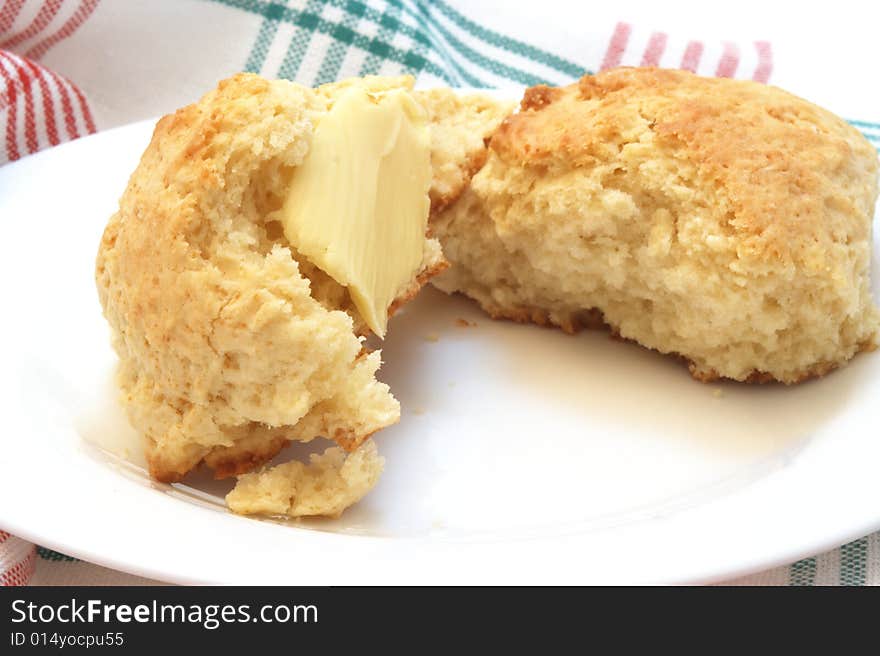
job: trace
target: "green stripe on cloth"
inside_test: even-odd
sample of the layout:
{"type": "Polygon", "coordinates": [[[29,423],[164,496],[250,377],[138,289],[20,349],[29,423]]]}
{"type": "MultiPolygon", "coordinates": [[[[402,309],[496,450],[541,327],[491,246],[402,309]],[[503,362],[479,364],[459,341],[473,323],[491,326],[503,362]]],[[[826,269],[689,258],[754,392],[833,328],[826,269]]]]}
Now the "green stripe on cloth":
{"type": "Polygon", "coordinates": [[[840,549],[840,585],[845,586],[860,586],[865,585],[867,565],[867,554],[868,538],[864,537],[860,539],[842,546],[840,549]]]}
{"type": "Polygon", "coordinates": [[[876,123],[858,120],[849,120],[848,122],[855,126],[873,129],[880,130],[880,123],[876,123]]]}
{"type": "Polygon", "coordinates": [[[52,561],[72,562],[77,561],[77,559],[62,553],[39,546],[37,546],[36,550],[39,557],[45,560],[52,561]]]}
{"type": "MultiPolygon", "coordinates": [[[[413,44],[412,53],[418,58],[429,61],[429,50],[434,52],[443,62],[458,75],[461,81],[468,85],[477,87],[486,86],[484,82],[475,76],[467,69],[458,64],[450,54],[444,43],[438,38],[432,38],[430,34],[431,27],[423,20],[422,16],[409,10],[408,14],[414,18],[419,25],[419,29],[415,29],[401,21],[399,17],[404,5],[397,0],[387,0],[388,11],[380,14],[367,6],[362,16],[380,26],[380,31],[374,40],[390,47],[393,38],[398,34],[411,40],[413,44]],[[395,15],[391,15],[390,8],[396,9],[395,15]],[[383,29],[387,35],[383,38],[383,29]]],[[[457,81],[449,70],[439,69],[444,72],[441,77],[449,84],[455,86],[457,81]]],[[[409,66],[404,66],[407,73],[417,74],[420,69],[409,66]]],[[[341,0],[326,0],[337,6],[341,5],[341,0]]],[[[425,69],[433,74],[433,70],[425,69]]]]}
{"type": "Polygon", "coordinates": [[[880,125],[870,124],[862,121],[847,119],[847,122],[858,129],[864,136],[870,140],[880,140],[880,125]]]}
{"type": "Polygon", "coordinates": [[[398,17],[402,4],[395,0],[389,0],[385,2],[387,9],[383,12],[379,12],[356,0],[323,0],[328,4],[341,8],[349,6],[359,6],[360,16],[366,20],[373,22],[381,27],[390,28],[393,35],[398,33],[424,45],[432,45],[429,37],[423,32],[401,22],[398,17]],[[398,10],[393,17],[388,9],[392,7],[398,10]]]}
{"type": "Polygon", "coordinates": [[[814,585],[816,575],[817,563],[815,558],[811,557],[798,561],[790,566],[789,575],[789,585],[794,586],[810,586],[814,585]]]}
{"type": "MultiPolygon", "coordinates": [[[[402,50],[375,38],[371,39],[363,34],[345,32],[347,39],[350,35],[351,45],[418,72],[423,70],[453,85],[454,81],[446,71],[416,52],[402,50]]],[[[338,23],[326,20],[320,16],[321,5],[327,2],[310,2],[304,10],[296,10],[285,6],[281,19],[311,33],[319,32],[334,38],[337,28],[344,27],[338,23]]],[[[210,0],[217,3],[263,15],[270,3],[262,2],[258,0],[210,0]]],[[[279,71],[279,76],[294,79],[292,64],[285,70],[279,71]]],[[[304,47],[299,54],[300,61],[305,51],[304,47]]],[[[295,47],[292,40],[291,48],[295,47]]]]}
{"type": "MultiPolygon", "coordinates": [[[[362,34],[353,32],[349,29],[343,33],[350,44],[360,48],[369,53],[375,54],[387,60],[392,61],[417,71],[425,70],[436,76],[449,81],[449,76],[446,71],[438,67],[423,57],[411,51],[402,50],[375,38],[371,39],[362,34]]],[[[336,39],[338,35],[337,30],[342,25],[324,19],[320,16],[307,11],[300,12],[288,8],[285,13],[290,22],[302,27],[325,34],[336,39]]],[[[236,0],[218,0],[224,2],[236,0]]]]}
{"type": "MultiPolygon", "coordinates": [[[[407,8],[407,13],[416,20],[428,36],[432,48],[442,59],[446,64],[454,70],[460,81],[467,85],[477,87],[486,87],[486,83],[471,73],[471,71],[460,64],[451,53],[447,43],[440,36],[431,38],[431,34],[434,30],[434,26],[419,13],[415,13],[411,9],[407,8]]],[[[395,3],[397,0],[388,0],[395,3]]],[[[401,7],[405,6],[397,2],[401,7]]]]}
{"type": "Polygon", "coordinates": [[[490,58],[474,50],[458,39],[438,21],[432,19],[429,10],[421,1],[417,5],[422,15],[424,25],[431,25],[442,37],[449,44],[466,58],[478,66],[492,73],[519,83],[529,85],[543,84],[550,81],[545,78],[540,77],[490,58]]]}
{"type": "MultiPolygon", "coordinates": [[[[390,2],[378,22],[379,26],[379,30],[377,34],[377,39],[381,41],[391,42],[396,34],[396,29],[390,26],[395,26],[399,25],[400,7],[390,2]]],[[[362,65],[360,71],[360,75],[369,75],[378,73],[384,60],[373,53],[369,53],[362,65]]]]}
{"type": "MultiPolygon", "coordinates": [[[[293,80],[297,78],[302,61],[309,47],[314,31],[306,27],[301,27],[297,28],[285,54],[284,58],[277,74],[281,78],[293,80]]],[[[312,13],[321,12],[321,3],[317,0],[309,0],[306,6],[305,11],[312,13]]]]}
{"type": "MultiPolygon", "coordinates": [[[[330,81],[337,74],[348,48],[357,47],[367,53],[371,68],[381,68],[381,61],[397,63],[407,72],[418,74],[423,71],[441,79],[452,85],[490,86],[466,64],[473,64],[499,77],[522,84],[535,84],[549,82],[544,77],[508,64],[480,50],[477,43],[468,44],[431,16],[431,9],[423,3],[403,0],[387,0],[389,4],[404,12],[418,24],[416,28],[401,21],[398,14],[377,11],[359,0],[310,0],[303,10],[263,0],[210,0],[216,3],[262,15],[264,19],[245,66],[246,70],[257,72],[261,69],[281,21],[298,27],[278,73],[281,78],[296,79],[302,59],[314,33],[323,33],[334,40],[321,66],[316,82],[330,81]],[[359,19],[374,23],[381,29],[375,37],[366,36],[356,29],[359,19]],[[342,10],[344,16],[338,21],[325,19],[322,11],[328,5],[342,10]],[[392,45],[396,37],[406,37],[411,43],[409,48],[392,45]],[[431,56],[439,58],[439,65],[431,56]]],[[[574,76],[582,71],[575,65],[532,46],[488,30],[481,31],[472,23],[454,21],[457,27],[475,36],[485,44],[511,52],[574,76]]],[[[445,13],[460,16],[448,6],[445,13]]]]}
{"type": "Polygon", "coordinates": [[[263,13],[264,18],[262,22],[254,45],[251,50],[245,65],[244,70],[248,72],[256,73],[260,73],[267,54],[273,40],[277,32],[280,20],[284,7],[276,2],[268,5],[263,13]]]}
{"type": "Polygon", "coordinates": [[[489,44],[517,55],[547,66],[572,77],[579,77],[588,72],[583,67],[556,55],[486,28],[472,21],[441,0],[432,0],[431,6],[435,7],[460,27],[489,44]]]}
{"type": "Polygon", "coordinates": [[[334,40],[327,50],[313,84],[317,86],[329,82],[336,80],[344,58],[349,50],[356,34],[355,29],[363,13],[363,5],[356,2],[350,2],[346,4],[344,16],[331,35],[334,40]]]}
{"type": "Polygon", "coordinates": [[[847,122],[858,129],[865,138],[880,152],[880,132],[868,132],[872,129],[880,130],[880,124],[875,124],[857,120],[847,119],[847,122]]]}
{"type": "MultiPolygon", "coordinates": [[[[463,82],[468,85],[478,87],[486,86],[485,82],[476,77],[472,72],[458,63],[450,54],[441,35],[433,39],[430,33],[435,24],[430,19],[426,20],[422,6],[417,5],[418,11],[414,10],[406,0],[387,0],[388,11],[380,13],[371,8],[365,6],[362,15],[364,19],[372,21],[380,26],[380,32],[376,38],[383,39],[382,28],[387,30],[391,33],[385,37],[387,43],[391,43],[396,34],[412,39],[414,54],[428,60],[427,49],[431,48],[449,66],[454,69],[463,82]],[[402,9],[418,23],[420,29],[415,29],[400,20],[399,16],[402,9]],[[397,10],[393,16],[389,11],[392,7],[397,10]]],[[[324,0],[329,4],[342,8],[362,3],[350,0],[324,0]]],[[[410,69],[406,72],[415,73],[419,71],[410,69]]],[[[447,79],[450,84],[454,83],[447,79]]]]}

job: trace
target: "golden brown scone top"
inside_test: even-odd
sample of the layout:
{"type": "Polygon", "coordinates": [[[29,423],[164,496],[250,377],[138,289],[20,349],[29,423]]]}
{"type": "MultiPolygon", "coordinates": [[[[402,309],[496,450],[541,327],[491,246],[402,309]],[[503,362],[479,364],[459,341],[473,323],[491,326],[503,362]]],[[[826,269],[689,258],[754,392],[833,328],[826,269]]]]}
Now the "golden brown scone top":
{"type": "MultiPolygon", "coordinates": [[[[563,88],[537,87],[527,90],[519,112],[507,118],[492,138],[490,148],[507,163],[538,167],[584,167],[611,160],[621,148],[637,148],[646,130],[651,132],[653,143],[686,166],[696,166],[701,185],[718,188],[717,200],[729,217],[728,228],[742,240],[739,257],[795,262],[813,271],[826,266],[823,255],[841,233],[863,239],[869,224],[836,225],[827,221],[826,203],[847,202],[827,193],[839,183],[830,180],[842,172],[856,184],[874,180],[878,161],[870,145],[855,129],[831,113],[785,91],[759,83],[700,77],[688,72],[650,68],[621,68],[583,77],[579,82],[563,88]]],[[[862,216],[872,208],[853,208],[840,216],[862,216]]]]}
{"type": "Polygon", "coordinates": [[[509,116],[491,138],[487,160],[459,200],[431,220],[451,267],[433,282],[441,290],[471,295],[491,316],[553,324],[570,331],[598,317],[620,336],[656,350],[685,357],[694,376],[704,380],[723,377],[744,381],[775,380],[791,383],[824,374],[875,343],[880,316],[872,301],[870,285],[871,227],[878,184],[876,151],[861,135],[837,117],[779,89],[742,81],[700,78],[685,72],[650,69],[619,69],[587,77],[560,90],[541,86],[527,90],[519,113],[509,116]]]}

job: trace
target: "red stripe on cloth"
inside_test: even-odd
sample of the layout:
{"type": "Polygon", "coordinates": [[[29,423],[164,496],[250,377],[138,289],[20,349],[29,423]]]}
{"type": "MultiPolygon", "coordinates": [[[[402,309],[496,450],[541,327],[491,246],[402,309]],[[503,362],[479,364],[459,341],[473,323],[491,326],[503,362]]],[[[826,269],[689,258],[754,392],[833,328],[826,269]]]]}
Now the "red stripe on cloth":
{"type": "Polygon", "coordinates": [[[14,161],[20,158],[20,152],[18,146],[16,130],[17,124],[17,93],[16,84],[13,79],[11,74],[3,64],[6,60],[5,53],[0,52],[0,74],[5,81],[6,89],[6,100],[8,108],[5,139],[6,155],[6,161],[14,161]]]}
{"type": "Polygon", "coordinates": [[[660,32],[653,32],[649,40],[640,63],[641,66],[658,66],[666,46],[667,40],[667,34],[660,32]]]}
{"type": "Polygon", "coordinates": [[[48,140],[50,145],[54,146],[60,143],[57,129],[54,103],[53,96],[49,87],[45,71],[42,67],[27,59],[23,59],[23,61],[30,71],[32,76],[36,79],[39,85],[42,99],[43,119],[48,140]]]}
{"type": "Polygon", "coordinates": [[[4,33],[11,27],[21,10],[26,0],[6,0],[0,12],[0,34],[4,33]]]}
{"type": "Polygon", "coordinates": [[[67,85],[65,80],[55,73],[50,69],[45,69],[58,89],[61,97],[62,110],[64,117],[66,130],[69,138],[74,140],[80,136],[76,123],[73,107],[67,85]]]}
{"type": "Polygon", "coordinates": [[[758,64],[753,75],[753,80],[764,83],[768,81],[772,72],[773,65],[772,60],[772,50],[770,42],[766,41],[757,41],[754,43],[758,56],[758,64]]]}
{"type": "Polygon", "coordinates": [[[696,72],[700,62],[704,48],[703,43],[698,41],[690,41],[687,46],[681,60],[680,68],[692,72],[696,72]]]}
{"type": "Polygon", "coordinates": [[[622,22],[618,22],[616,26],[613,34],[608,46],[599,70],[604,70],[618,66],[622,60],[629,38],[632,28],[630,24],[622,22]]]}
{"type": "Polygon", "coordinates": [[[11,535],[7,532],[0,530],[0,544],[4,543],[10,536],[11,535]]]}
{"type": "Polygon", "coordinates": [[[31,59],[38,59],[44,55],[48,50],[60,41],[69,37],[84,23],[94,10],[100,0],[83,0],[73,15],[64,23],[60,29],[28,50],[24,55],[31,59]]]}
{"type": "MultiPolygon", "coordinates": [[[[29,154],[35,153],[38,149],[34,101],[33,94],[33,79],[22,64],[20,58],[10,53],[0,52],[0,53],[12,66],[15,69],[23,95],[25,105],[24,126],[25,143],[29,154]]],[[[16,84],[13,79],[12,84],[16,84]]]]}
{"type": "Polygon", "coordinates": [[[724,42],[724,50],[717,67],[715,74],[716,77],[721,77],[730,78],[735,75],[739,62],[740,55],[738,46],[730,42],[724,42]]]}
{"type": "Polygon", "coordinates": [[[26,557],[16,563],[11,567],[0,574],[0,586],[6,587],[17,586],[24,586],[28,584],[34,573],[36,568],[36,548],[32,546],[26,557]]]}
{"type": "Polygon", "coordinates": [[[23,30],[0,44],[0,49],[5,49],[9,50],[21,43],[37,35],[48,25],[58,12],[65,0],[47,0],[41,7],[39,11],[31,23],[23,30]]]}
{"type": "Polygon", "coordinates": [[[91,112],[90,108],[84,96],[79,88],[68,80],[67,83],[72,89],[78,100],[88,133],[93,135],[96,131],[96,127],[91,112]]]}

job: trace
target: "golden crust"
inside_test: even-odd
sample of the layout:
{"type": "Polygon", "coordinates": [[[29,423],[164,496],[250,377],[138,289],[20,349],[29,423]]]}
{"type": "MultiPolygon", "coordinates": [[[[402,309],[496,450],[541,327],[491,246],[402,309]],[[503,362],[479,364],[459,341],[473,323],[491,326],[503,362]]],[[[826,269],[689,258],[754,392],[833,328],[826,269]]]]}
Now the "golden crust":
{"type": "Polygon", "coordinates": [[[362,444],[372,436],[372,434],[361,435],[357,434],[350,430],[338,429],[330,435],[332,440],[347,452],[353,452],[362,444]]]}
{"type": "Polygon", "coordinates": [[[428,283],[430,279],[438,275],[448,268],[449,264],[445,257],[431,263],[429,268],[423,269],[416,277],[412,284],[405,290],[394,300],[389,308],[388,313],[389,319],[404,305],[415,297],[423,286],[428,283]]]}
{"type": "MultiPolygon", "coordinates": [[[[832,113],[780,89],[755,82],[700,77],[686,71],[650,68],[620,68],[587,77],[565,88],[534,87],[526,91],[519,113],[508,116],[492,138],[491,147],[505,162],[525,166],[550,166],[562,162],[569,167],[588,167],[614,157],[614,150],[639,134],[639,123],[647,122],[658,146],[697,166],[702,184],[725,189],[723,211],[730,215],[730,227],[741,239],[740,254],[776,261],[796,259],[817,269],[825,265],[823,255],[835,238],[824,208],[828,174],[854,158],[876,163],[874,151],[857,130],[832,113]]],[[[851,227],[863,234],[867,226],[862,222],[851,227]]]]}
{"type": "Polygon", "coordinates": [[[828,112],[779,89],[742,81],[700,78],[689,73],[646,68],[609,70],[564,88],[534,87],[525,93],[519,113],[507,117],[491,137],[487,161],[455,203],[432,217],[432,226],[452,266],[433,282],[442,290],[470,295],[491,315],[576,330],[592,307],[619,335],[664,353],[684,355],[695,378],[795,382],[824,374],[875,342],[880,318],[870,293],[871,219],[877,194],[877,153],[856,130],[828,112]]]}
{"type": "Polygon", "coordinates": [[[289,442],[288,438],[279,435],[249,444],[238,442],[229,447],[216,447],[204,457],[204,463],[212,470],[215,479],[223,479],[241,475],[261,466],[274,458],[289,442]]]}
{"type": "Polygon", "coordinates": [[[431,190],[431,212],[432,216],[442,211],[458,199],[475,173],[480,170],[485,163],[488,153],[484,143],[484,147],[468,154],[467,158],[459,170],[461,177],[452,184],[442,189],[433,186],[431,190]]]}

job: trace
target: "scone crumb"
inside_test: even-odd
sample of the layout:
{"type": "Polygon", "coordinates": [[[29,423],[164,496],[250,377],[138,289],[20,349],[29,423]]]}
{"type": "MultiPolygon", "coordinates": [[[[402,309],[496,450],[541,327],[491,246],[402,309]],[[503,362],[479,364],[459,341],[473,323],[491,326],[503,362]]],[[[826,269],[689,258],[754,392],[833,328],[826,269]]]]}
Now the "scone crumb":
{"type": "Polygon", "coordinates": [[[370,439],[349,455],[340,447],[332,447],[319,454],[311,454],[309,464],[294,460],[271,468],[241,476],[235,487],[225,498],[230,509],[239,514],[259,514],[294,517],[315,516],[339,517],[344,510],[364,497],[376,484],[384,466],[384,459],[379,455],[374,442],[370,439]]]}
{"type": "Polygon", "coordinates": [[[430,333],[425,336],[425,340],[431,342],[438,342],[439,340],[439,335],[436,333],[430,333]]]}
{"type": "Polygon", "coordinates": [[[463,318],[457,318],[455,321],[455,325],[462,328],[475,327],[478,325],[474,322],[469,321],[463,318]]]}

